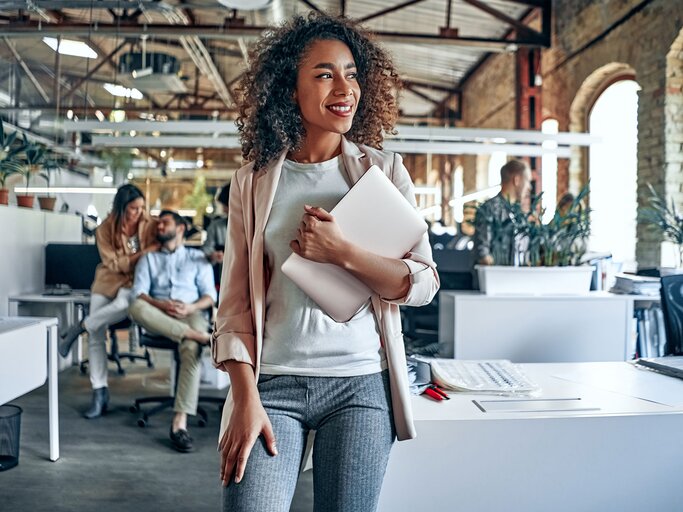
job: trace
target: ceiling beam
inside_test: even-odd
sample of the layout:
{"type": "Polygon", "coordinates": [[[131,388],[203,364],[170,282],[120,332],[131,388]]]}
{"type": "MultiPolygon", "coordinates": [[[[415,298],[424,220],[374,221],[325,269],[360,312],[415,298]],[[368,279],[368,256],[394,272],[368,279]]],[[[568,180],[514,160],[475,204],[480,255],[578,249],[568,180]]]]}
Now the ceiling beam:
{"type": "Polygon", "coordinates": [[[512,26],[516,30],[518,34],[529,39],[538,39],[539,44],[541,44],[543,39],[542,34],[528,27],[518,20],[517,20],[479,0],[462,0],[466,3],[480,10],[489,14],[495,18],[512,26]]]}
{"type": "MultiPolygon", "coordinates": [[[[17,21],[5,26],[0,26],[0,36],[34,38],[49,35],[66,35],[108,37],[138,37],[145,34],[173,38],[195,36],[205,39],[221,39],[232,40],[242,37],[257,37],[272,27],[260,26],[236,26],[232,27],[215,25],[173,25],[165,24],[121,25],[101,23],[93,26],[86,23],[67,23],[56,25],[17,21]]],[[[506,51],[511,44],[535,47],[548,46],[539,42],[539,37],[510,39],[466,37],[444,34],[432,34],[378,31],[373,33],[381,40],[390,42],[420,44],[435,44],[478,47],[491,51],[506,51]]]]}
{"type": "Polygon", "coordinates": [[[19,54],[16,49],[15,45],[8,37],[4,37],[4,40],[11,53],[22,68],[38,92],[47,104],[50,100],[50,99],[46,92],[40,83],[19,54]]]}
{"type": "Polygon", "coordinates": [[[403,84],[408,85],[415,87],[419,87],[429,89],[445,92],[451,93],[455,93],[459,90],[456,86],[450,87],[442,85],[405,79],[401,81],[403,84]]]}
{"type": "MultiPolygon", "coordinates": [[[[219,115],[228,114],[236,114],[237,110],[222,106],[215,108],[206,107],[204,108],[176,106],[161,107],[155,108],[150,106],[124,105],[117,107],[109,105],[94,105],[86,108],[76,105],[60,107],[60,112],[65,112],[70,109],[76,114],[86,115],[87,114],[94,114],[95,110],[99,110],[106,114],[114,110],[122,110],[133,113],[147,113],[158,114],[175,113],[189,115],[204,115],[210,118],[217,111],[219,115]]],[[[56,109],[56,105],[52,104],[44,104],[42,105],[23,105],[19,107],[0,107],[0,113],[16,112],[26,110],[43,111],[56,109]]]]}
{"type": "Polygon", "coordinates": [[[363,17],[358,20],[360,22],[365,22],[385,15],[402,9],[424,1],[425,0],[408,0],[400,4],[386,8],[369,15],[363,17]]]}
{"type": "Polygon", "coordinates": [[[310,8],[315,11],[322,14],[325,14],[325,12],[314,4],[312,1],[308,0],[300,0],[301,3],[303,3],[310,8]]]}

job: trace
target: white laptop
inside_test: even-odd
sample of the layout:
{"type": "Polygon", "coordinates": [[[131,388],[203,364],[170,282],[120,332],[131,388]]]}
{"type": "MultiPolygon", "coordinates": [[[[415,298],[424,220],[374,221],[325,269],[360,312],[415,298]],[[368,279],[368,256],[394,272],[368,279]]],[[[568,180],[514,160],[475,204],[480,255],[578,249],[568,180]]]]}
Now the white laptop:
{"type": "MultiPolygon", "coordinates": [[[[372,165],[331,211],[345,237],[354,244],[378,255],[393,258],[402,258],[419,240],[428,228],[424,220],[379,167],[372,165]]],[[[345,322],[351,319],[368,300],[373,293],[366,285],[349,273],[336,265],[314,262],[303,258],[293,253],[282,265],[282,271],[337,322],[345,322]]]]}

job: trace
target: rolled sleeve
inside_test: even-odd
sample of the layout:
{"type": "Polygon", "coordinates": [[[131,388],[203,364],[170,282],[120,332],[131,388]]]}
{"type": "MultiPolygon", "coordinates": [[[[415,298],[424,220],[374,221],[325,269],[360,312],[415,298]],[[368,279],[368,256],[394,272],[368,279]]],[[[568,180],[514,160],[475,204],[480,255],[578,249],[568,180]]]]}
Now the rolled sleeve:
{"type": "Polygon", "coordinates": [[[388,300],[382,299],[384,302],[398,305],[413,306],[422,306],[430,303],[437,292],[440,286],[438,274],[435,268],[435,264],[423,256],[410,252],[402,260],[409,270],[410,287],[406,295],[400,298],[388,300]]]}
{"type": "Polygon", "coordinates": [[[137,298],[142,294],[150,294],[151,286],[151,279],[150,268],[148,259],[148,255],[144,255],[138,262],[136,266],[132,297],[133,300],[137,298]]]}

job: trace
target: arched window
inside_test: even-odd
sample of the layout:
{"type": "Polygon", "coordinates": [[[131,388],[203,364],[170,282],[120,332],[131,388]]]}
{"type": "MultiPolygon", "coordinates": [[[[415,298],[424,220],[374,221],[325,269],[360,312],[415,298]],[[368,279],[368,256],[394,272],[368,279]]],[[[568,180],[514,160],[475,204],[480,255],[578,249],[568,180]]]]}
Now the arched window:
{"type": "Polygon", "coordinates": [[[636,270],[635,249],[636,245],[637,189],[637,149],[638,133],[637,122],[639,85],[634,80],[625,79],[616,82],[606,88],[595,102],[589,115],[588,124],[590,134],[601,138],[602,142],[591,146],[589,153],[590,203],[591,211],[591,234],[589,246],[590,250],[612,253],[614,261],[624,264],[622,270],[636,270]]]}

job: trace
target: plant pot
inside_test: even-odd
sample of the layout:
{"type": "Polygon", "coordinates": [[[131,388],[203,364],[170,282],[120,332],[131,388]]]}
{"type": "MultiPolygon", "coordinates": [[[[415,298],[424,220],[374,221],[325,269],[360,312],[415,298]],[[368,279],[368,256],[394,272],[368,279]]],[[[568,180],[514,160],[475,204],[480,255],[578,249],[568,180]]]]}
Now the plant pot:
{"type": "Polygon", "coordinates": [[[33,208],[34,202],[34,196],[32,195],[21,195],[17,194],[16,197],[18,207],[33,208]]]}
{"type": "Polygon", "coordinates": [[[583,295],[589,293],[593,267],[589,266],[543,267],[483,266],[479,265],[475,267],[478,272],[480,290],[488,295],[583,295]]]}
{"type": "Polygon", "coordinates": [[[39,197],[38,199],[40,207],[41,210],[50,211],[54,211],[55,204],[56,202],[56,198],[54,197],[39,197]]]}
{"type": "Polygon", "coordinates": [[[9,190],[4,188],[3,188],[1,189],[0,190],[0,205],[8,205],[9,203],[9,190]]]}

